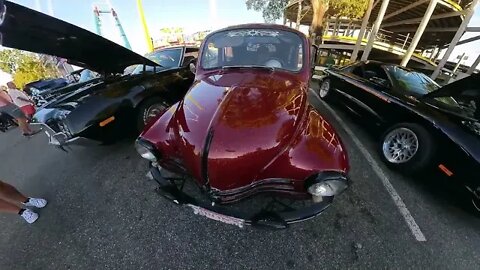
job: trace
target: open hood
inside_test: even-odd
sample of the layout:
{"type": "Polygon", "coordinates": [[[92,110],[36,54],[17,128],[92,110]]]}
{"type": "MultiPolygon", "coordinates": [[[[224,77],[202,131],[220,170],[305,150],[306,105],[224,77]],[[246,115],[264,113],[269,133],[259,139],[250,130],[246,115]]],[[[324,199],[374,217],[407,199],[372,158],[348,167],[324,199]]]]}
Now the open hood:
{"type": "Polygon", "coordinates": [[[94,70],[100,73],[122,73],[124,69],[128,66],[136,64],[147,64],[153,66],[157,64],[138,54],[117,44],[91,32],[71,24],[39,12],[5,0],[6,13],[3,22],[0,26],[1,40],[3,46],[44,54],[55,56],[67,59],[72,64],[94,70]]]}
{"type": "Polygon", "coordinates": [[[480,74],[473,74],[468,77],[462,79],[446,85],[437,90],[430,93],[424,96],[424,97],[428,98],[445,97],[471,96],[480,96],[480,74]]]}

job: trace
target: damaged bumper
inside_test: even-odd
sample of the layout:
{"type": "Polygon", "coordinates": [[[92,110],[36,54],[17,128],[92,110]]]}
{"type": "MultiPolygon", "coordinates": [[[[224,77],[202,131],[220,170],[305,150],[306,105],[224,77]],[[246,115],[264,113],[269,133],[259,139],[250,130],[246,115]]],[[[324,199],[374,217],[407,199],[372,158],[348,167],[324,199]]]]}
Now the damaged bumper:
{"type": "Polygon", "coordinates": [[[158,193],[169,200],[179,205],[183,205],[192,209],[194,213],[211,219],[242,228],[247,225],[263,227],[275,229],[285,229],[291,224],[307,220],[315,217],[320,214],[331,205],[333,201],[333,197],[324,197],[323,200],[293,211],[283,212],[279,212],[267,211],[263,209],[255,213],[244,214],[216,203],[200,201],[188,195],[171,183],[167,178],[163,177],[158,167],[150,165],[150,169],[147,175],[148,178],[157,182],[159,186],[157,190],[158,193]]]}

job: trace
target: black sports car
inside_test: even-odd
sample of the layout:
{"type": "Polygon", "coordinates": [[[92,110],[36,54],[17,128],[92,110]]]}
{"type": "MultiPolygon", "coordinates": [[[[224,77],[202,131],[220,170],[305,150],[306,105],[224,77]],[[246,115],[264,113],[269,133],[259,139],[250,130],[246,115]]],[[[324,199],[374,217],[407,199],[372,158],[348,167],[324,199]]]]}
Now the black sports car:
{"type": "Polygon", "coordinates": [[[327,75],[320,84],[319,95],[324,100],[338,100],[355,113],[366,116],[383,129],[384,133],[378,145],[382,159],[388,165],[403,172],[410,173],[429,170],[433,166],[465,187],[471,196],[474,205],[480,212],[480,75],[476,74],[442,87],[423,74],[397,65],[370,61],[356,63],[342,68],[327,70],[327,75]]]}
{"type": "Polygon", "coordinates": [[[195,63],[198,52],[197,48],[180,46],[156,51],[144,57],[97,35],[76,26],[16,4],[5,1],[6,13],[0,27],[3,46],[61,57],[76,65],[98,72],[102,78],[76,84],[69,88],[67,93],[46,104],[35,116],[36,120],[44,125],[51,144],[59,146],[74,143],[82,143],[85,138],[100,141],[108,140],[113,134],[124,133],[126,128],[133,127],[141,131],[145,125],[165,109],[182,98],[193,81],[194,76],[189,67],[191,63],[195,63]],[[136,65],[135,69],[124,76],[124,70],[136,65]]]}

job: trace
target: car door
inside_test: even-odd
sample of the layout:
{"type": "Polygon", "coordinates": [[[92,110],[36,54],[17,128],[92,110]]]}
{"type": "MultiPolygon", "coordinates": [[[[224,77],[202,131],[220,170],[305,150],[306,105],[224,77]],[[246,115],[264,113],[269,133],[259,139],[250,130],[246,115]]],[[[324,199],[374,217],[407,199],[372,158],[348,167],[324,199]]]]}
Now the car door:
{"type": "Polygon", "coordinates": [[[364,114],[366,106],[362,100],[362,96],[358,94],[363,91],[361,86],[365,84],[364,75],[364,62],[360,62],[345,68],[340,71],[337,76],[333,77],[333,83],[336,91],[342,96],[342,100],[344,104],[351,110],[358,114],[364,114]]]}
{"type": "Polygon", "coordinates": [[[346,82],[348,86],[344,88],[346,94],[358,113],[369,117],[373,117],[375,122],[383,122],[383,116],[389,112],[390,108],[390,97],[389,93],[391,86],[389,78],[380,63],[374,62],[368,62],[363,65],[359,66],[352,70],[352,72],[346,75],[346,82]]]}

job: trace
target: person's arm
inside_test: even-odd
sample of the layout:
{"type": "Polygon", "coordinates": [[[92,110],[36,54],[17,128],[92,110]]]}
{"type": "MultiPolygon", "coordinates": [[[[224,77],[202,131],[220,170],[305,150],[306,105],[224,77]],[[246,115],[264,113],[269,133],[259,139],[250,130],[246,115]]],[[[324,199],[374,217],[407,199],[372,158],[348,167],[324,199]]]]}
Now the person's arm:
{"type": "Polygon", "coordinates": [[[12,103],[13,101],[11,97],[5,92],[4,91],[0,91],[0,100],[1,100],[5,103],[12,103]]]}
{"type": "Polygon", "coordinates": [[[30,100],[30,99],[22,97],[17,97],[18,100],[19,98],[19,100],[31,103],[32,103],[34,102],[30,100]]]}

